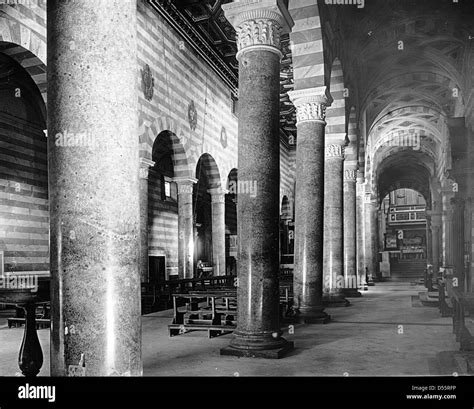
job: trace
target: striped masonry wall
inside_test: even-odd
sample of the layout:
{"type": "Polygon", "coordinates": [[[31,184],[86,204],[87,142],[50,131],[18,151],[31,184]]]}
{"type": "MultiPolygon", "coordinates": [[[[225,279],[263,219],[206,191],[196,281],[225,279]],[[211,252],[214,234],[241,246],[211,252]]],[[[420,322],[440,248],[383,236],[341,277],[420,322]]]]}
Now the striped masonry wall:
{"type": "MultiPolygon", "coordinates": [[[[0,105],[0,250],[3,255],[5,273],[49,275],[49,218],[46,139],[43,132],[46,113],[46,2],[41,0],[32,0],[25,4],[10,5],[0,4],[0,52],[18,62],[32,78],[39,90],[38,97],[34,96],[25,103],[10,99],[2,94],[0,105]],[[42,114],[43,119],[35,113],[39,110],[42,114]]],[[[31,98],[31,93],[25,94],[22,88],[23,95],[27,95],[31,98]]]]}
{"type": "Polygon", "coordinates": [[[294,199],[295,176],[296,166],[296,150],[291,148],[287,146],[283,143],[281,143],[280,154],[280,205],[282,201],[284,196],[286,196],[290,202],[294,199]]]}
{"type": "Polygon", "coordinates": [[[46,0],[30,0],[25,4],[10,5],[6,4],[0,4],[0,51],[16,60],[31,76],[33,80],[37,85],[46,104],[47,92],[46,63],[47,59],[46,38],[46,0]]]}
{"type": "Polygon", "coordinates": [[[4,265],[5,273],[32,273],[40,275],[49,275],[49,217],[46,139],[40,123],[33,123],[0,111],[0,250],[4,255],[4,265]]]}
{"type": "Polygon", "coordinates": [[[300,0],[296,1],[290,1],[289,10],[295,24],[290,35],[292,46],[292,55],[293,61],[295,90],[311,88],[324,88],[325,84],[325,72],[322,31],[318,4],[316,0],[300,0]]]}
{"type": "Polygon", "coordinates": [[[346,135],[346,112],[344,90],[345,89],[344,85],[343,70],[340,61],[336,58],[333,63],[330,79],[330,93],[333,99],[331,106],[327,108],[326,117],[326,145],[335,142],[343,142],[346,135]]]}
{"type": "MultiPolygon", "coordinates": [[[[221,186],[227,186],[227,178],[231,170],[237,167],[237,118],[232,112],[231,90],[183,40],[144,0],[138,0],[138,74],[137,83],[140,90],[139,108],[140,120],[139,124],[140,156],[151,160],[154,141],[161,132],[168,131],[173,132],[174,172],[176,177],[196,177],[197,164],[203,153],[211,156],[214,163],[210,170],[214,179],[219,174],[221,186]],[[142,83],[141,72],[146,65],[150,66],[154,79],[154,96],[149,102],[141,90],[142,83]],[[191,101],[194,105],[197,117],[196,128],[191,127],[188,116],[191,101]]],[[[178,246],[177,207],[161,201],[160,187],[149,190],[149,255],[154,256],[166,256],[167,275],[176,272],[178,246]]]]}

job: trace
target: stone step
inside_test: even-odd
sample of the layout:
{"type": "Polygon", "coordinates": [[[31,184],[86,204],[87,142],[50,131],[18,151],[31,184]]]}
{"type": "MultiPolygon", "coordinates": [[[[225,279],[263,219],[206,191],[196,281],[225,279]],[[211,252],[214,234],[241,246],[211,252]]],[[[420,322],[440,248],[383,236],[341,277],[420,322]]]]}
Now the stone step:
{"type": "MultiPolygon", "coordinates": [[[[454,374],[460,375],[467,374],[467,369],[462,370],[465,366],[462,360],[458,356],[463,354],[459,351],[443,351],[436,354],[437,368],[438,366],[440,373],[436,375],[448,376],[452,376],[454,374]]],[[[467,368],[467,363],[465,367],[467,368]]]]}
{"type": "Polygon", "coordinates": [[[421,302],[424,306],[433,307],[438,307],[439,305],[439,300],[437,296],[437,293],[429,292],[419,292],[418,296],[421,302]]]}

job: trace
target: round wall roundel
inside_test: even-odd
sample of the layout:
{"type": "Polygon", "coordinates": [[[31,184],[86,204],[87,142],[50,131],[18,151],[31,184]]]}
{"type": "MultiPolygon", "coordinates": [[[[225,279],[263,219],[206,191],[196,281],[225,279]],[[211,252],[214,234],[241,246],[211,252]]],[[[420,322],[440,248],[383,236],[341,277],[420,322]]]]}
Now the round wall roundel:
{"type": "Polygon", "coordinates": [[[193,131],[196,129],[197,125],[197,113],[194,102],[192,99],[188,107],[188,120],[190,127],[193,131]]]}

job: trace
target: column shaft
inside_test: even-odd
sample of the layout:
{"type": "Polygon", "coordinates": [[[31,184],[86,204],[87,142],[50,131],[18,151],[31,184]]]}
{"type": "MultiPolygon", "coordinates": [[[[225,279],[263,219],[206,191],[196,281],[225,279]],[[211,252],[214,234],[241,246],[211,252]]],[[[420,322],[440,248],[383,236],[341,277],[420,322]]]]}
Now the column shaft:
{"type": "Polygon", "coordinates": [[[225,194],[222,192],[211,192],[212,204],[212,238],[213,260],[213,275],[217,276],[226,274],[226,265],[225,242],[225,194]]]}
{"type": "Polygon", "coordinates": [[[140,276],[142,282],[149,282],[149,259],[148,242],[149,238],[148,231],[148,183],[149,185],[148,177],[150,168],[154,166],[154,162],[141,157],[140,168],[140,223],[139,264],[140,276]]]}
{"type": "Polygon", "coordinates": [[[325,302],[333,306],[346,306],[350,303],[344,297],[343,236],[343,178],[344,146],[335,144],[333,145],[327,145],[325,149],[325,182],[324,205],[324,255],[323,259],[324,265],[324,294],[325,302]]]}
{"type": "Polygon", "coordinates": [[[365,273],[365,234],[364,211],[364,182],[363,178],[359,173],[358,177],[356,189],[357,190],[356,207],[356,225],[357,247],[357,272],[358,278],[359,288],[363,290],[367,290],[367,285],[365,273]]]}
{"type": "Polygon", "coordinates": [[[297,108],[298,130],[296,168],[295,225],[295,240],[294,283],[293,293],[294,303],[293,307],[297,318],[307,323],[327,323],[330,318],[324,311],[322,296],[323,290],[323,237],[324,173],[324,119],[325,105],[320,100],[314,90],[302,90],[293,92],[289,95],[297,108]]]}
{"type": "Polygon", "coordinates": [[[357,261],[356,254],[357,251],[356,230],[356,184],[357,172],[355,168],[353,169],[346,169],[344,172],[344,197],[343,201],[344,205],[343,218],[343,251],[344,256],[343,260],[344,274],[344,294],[348,297],[358,297],[362,295],[358,292],[357,261]]]}
{"type": "Polygon", "coordinates": [[[238,170],[239,186],[249,185],[254,187],[253,195],[239,189],[237,202],[238,258],[237,323],[230,346],[221,350],[221,354],[252,357],[279,358],[293,346],[281,337],[279,317],[279,174],[280,168],[279,145],[279,122],[280,34],[289,14],[281,2],[266,1],[264,9],[259,2],[235,2],[223,5],[224,12],[236,29],[237,35],[239,70],[239,91],[238,170]]]}
{"type": "Polygon", "coordinates": [[[364,208],[365,206],[365,215],[364,219],[365,223],[365,264],[367,279],[369,285],[373,285],[373,280],[376,276],[378,269],[377,267],[378,263],[378,246],[377,239],[378,235],[377,230],[377,207],[375,198],[373,198],[371,194],[366,194],[364,208]]]}
{"type": "Polygon", "coordinates": [[[184,179],[182,180],[174,179],[178,185],[178,273],[180,279],[189,279],[194,277],[194,240],[193,217],[193,186],[196,180],[192,179],[184,179]]]}
{"type": "Polygon", "coordinates": [[[139,254],[139,163],[137,131],[136,48],[136,0],[126,0],[114,3],[79,0],[72,2],[50,0],[47,4],[48,74],[48,144],[51,231],[52,324],[51,343],[51,376],[65,376],[81,363],[86,376],[142,375],[139,254]]]}

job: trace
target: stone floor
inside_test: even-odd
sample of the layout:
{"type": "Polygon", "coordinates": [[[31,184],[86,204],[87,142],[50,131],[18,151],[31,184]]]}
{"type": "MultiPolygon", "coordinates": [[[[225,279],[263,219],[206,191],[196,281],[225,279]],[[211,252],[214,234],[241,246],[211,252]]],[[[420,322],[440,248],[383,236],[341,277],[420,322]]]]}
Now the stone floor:
{"type": "MultiPolygon", "coordinates": [[[[143,316],[143,355],[145,376],[379,376],[441,375],[467,374],[465,360],[453,336],[450,318],[441,318],[437,308],[421,306],[417,294],[425,289],[417,284],[398,283],[378,283],[358,299],[351,299],[351,307],[327,309],[333,319],[331,324],[320,326],[295,325],[293,335],[285,327],[285,337],[295,342],[295,350],[282,360],[267,360],[219,356],[219,349],[229,343],[231,335],[208,339],[206,332],[193,332],[180,336],[168,338],[167,327],[171,320],[171,310],[143,316]]],[[[0,328],[0,376],[13,376],[18,373],[17,354],[21,341],[23,329],[0,328]]],[[[45,356],[45,363],[40,375],[49,376],[49,331],[40,329],[39,333],[45,356]]]]}

